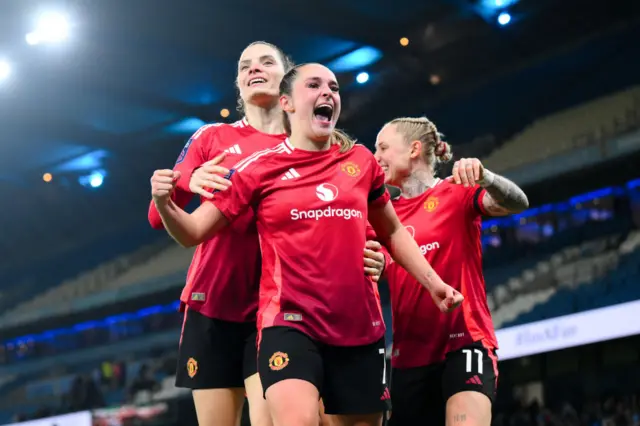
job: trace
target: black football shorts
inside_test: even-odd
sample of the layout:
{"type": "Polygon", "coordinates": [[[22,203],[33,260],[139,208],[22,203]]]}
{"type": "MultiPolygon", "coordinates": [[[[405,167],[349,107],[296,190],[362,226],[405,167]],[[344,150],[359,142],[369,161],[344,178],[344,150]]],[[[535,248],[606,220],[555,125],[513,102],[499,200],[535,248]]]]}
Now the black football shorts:
{"type": "Polygon", "coordinates": [[[176,382],[177,387],[197,389],[244,388],[244,379],[251,376],[257,372],[256,322],[246,323],[229,322],[208,317],[187,307],[185,313],[179,348],[176,382]]]}
{"type": "Polygon", "coordinates": [[[389,425],[396,426],[444,425],[446,420],[446,402],[451,396],[464,391],[475,391],[484,394],[493,402],[496,394],[498,373],[496,351],[485,348],[481,343],[477,342],[458,350],[448,353],[444,362],[419,367],[402,369],[392,368],[391,389],[391,398],[393,410],[389,425]]]}
{"type": "Polygon", "coordinates": [[[386,370],[384,338],[370,345],[351,347],[330,346],[316,341],[295,328],[278,326],[263,329],[259,345],[258,368],[265,393],[270,386],[287,379],[298,379],[308,381],[317,387],[324,404],[326,414],[350,415],[355,414],[371,414],[386,410],[389,393],[386,383],[386,370]]]}

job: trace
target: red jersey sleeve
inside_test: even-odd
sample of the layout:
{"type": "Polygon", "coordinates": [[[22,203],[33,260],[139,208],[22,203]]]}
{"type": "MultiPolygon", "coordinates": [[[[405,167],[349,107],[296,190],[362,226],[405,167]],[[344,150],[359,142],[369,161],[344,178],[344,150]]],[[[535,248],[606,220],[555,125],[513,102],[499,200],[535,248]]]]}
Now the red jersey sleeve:
{"type": "Polygon", "coordinates": [[[464,196],[466,210],[471,217],[477,217],[483,215],[487,215],[487,213],[483,206],[483,200],[486,193],[485,189],[477,185],[473,186],[475,187],[465,188],[465,198],[464,196]]]}
{"type": "Polygon", "coordinates": [[[213,153],[219,150],[217,144],[215,136],[217,127],[216,125],[207,125],[202,127],[192,135],[183,148],[175,163],[174,170],[181,172],[181,177],[177,183],[176,189],[190,192],[189,187],[189,182],[194,171],[207,161],[213,159],[213,153]]]}
{"type": "Polygon", "coordinates": [[[384,172],[371,153],[370,157],[372,176],[372,183],[368,198],[369,205],[379,207],[385,206],[390,199],[390,195],[385,185],[385,177],[384,172]]]}
{"type": "MultiPolygon", "coordinates": [[[[209,154],[215,146],[214,129],[213,125],[207,125],[202,127],[191,136],[180,153],[176,162],[173,170],[181,172],[181,176],[177,183],[171,198],[179,207],[184,208],[191,200],[194,194],[189,189],[189,183],[194,170],[199,167],[205,162],[211,159],[209,154]]],[[[148,218],[149,222],[154,229],[163,229],[162,221],[153,201],[151,201],[148,213],[148,218]]]]}
{"type": "Polygon", "coordinates": [[[232,184],[226,191],[214,191],[214,198],[205,200],[213,203],[231,223],[245,213],[250,208],[256,208],[258,203],[260,190],[257,179],[254,172],[248,171],[239,172],[233,168],[225,178],[231,180],[232,184]]]}
{"type": "MultiPolygon", "coordinates": [[[[176,187],[176,190],[172,193],[171,198],[174,202],[177,205],[181,208],[184,208],[188,205],[194,194],[189,191],[185,191],[176,187]]],[[[148,215],[148,220],[153,229],[163,229],[164,227],[161,217],[156,208],[155,204],[152,199],[149,206],[148,215]]]]}

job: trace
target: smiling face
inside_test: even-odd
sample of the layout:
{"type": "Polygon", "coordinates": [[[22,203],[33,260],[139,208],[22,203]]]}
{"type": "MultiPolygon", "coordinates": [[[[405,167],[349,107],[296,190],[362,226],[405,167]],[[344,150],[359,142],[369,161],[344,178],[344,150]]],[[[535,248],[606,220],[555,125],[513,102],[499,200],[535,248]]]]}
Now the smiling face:
{"type": "Polygon", "coordinates": [[[420,143],[407,143],[403,134],[397,131],[396,126],[392,124],[388,124],[382,128],[377,137],[376,142],[376,149],[374,155],[380,165],[385,173],[385,182],[392,185],[400,186],[405,178],[410,175],[412,166],[412,160],[420,156],[420,143]]]}
{"type": "Polygon", "coordinates": [[[285,72],[285,68],[284,59],[279,51],[275,48],[267,44],[257,43],[249,46],[243,51],[238,63],[238,71],[236,83],[239,89],[240,95],[245,104],[252,104],[259,105],[272,102],[276,100],[279,94],[279,85],[285,72]]]}
{"type": "Polygon", "coordinates": [[[317,142],[322,142],[328,140],[334,130],[341,111],[341,102],[338,83],[334,74],[327,68],[319,64],[307,64],[296,69],[292,75],[292,81],[285,82],[280,100],[282,109],[286,112],[291,125],[292,133],[301,132],[310,140],[317,142]]]}

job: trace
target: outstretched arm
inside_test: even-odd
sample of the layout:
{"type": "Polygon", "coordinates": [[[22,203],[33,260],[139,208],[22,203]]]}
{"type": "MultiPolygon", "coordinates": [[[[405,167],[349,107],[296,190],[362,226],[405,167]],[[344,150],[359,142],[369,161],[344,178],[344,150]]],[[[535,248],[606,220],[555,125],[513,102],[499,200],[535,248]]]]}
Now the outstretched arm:
{"type": "Polygon", "coordinates": [[[417,244],[399,220],[391,203],[387,202],[382,206],[370,205],[368,218],[381,242],[388,248],[394,260],[408,272],[422,285],[430,292],[435,302],[442,311],[447,311],[459,305],[463,299],[462,295],[444,282],[434,270],[422,254],[417,244]]]}

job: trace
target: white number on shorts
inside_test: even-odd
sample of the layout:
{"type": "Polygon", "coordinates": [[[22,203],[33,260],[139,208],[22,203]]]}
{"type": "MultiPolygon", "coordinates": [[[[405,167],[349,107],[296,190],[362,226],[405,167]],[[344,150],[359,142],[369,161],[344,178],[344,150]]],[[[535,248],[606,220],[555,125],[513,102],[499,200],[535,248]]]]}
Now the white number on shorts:
{"type": "Polygon", "coordinates": [[[466,356],[466,372],[471,374],[472,370],[472,366],[473,356],[472,354],[474,351],[477,355],[478,361],[478,374],[483,374],[483,352],[478,349],[463,349],[462,351],[466,356]]]}
{"type": "Polygon", "coordinates": [[[382,384],[385,385],[386,385],[386,357],[385,350],[384,348],[380,348],[379,351],[383,358],[383,365],[382,384]]]}

